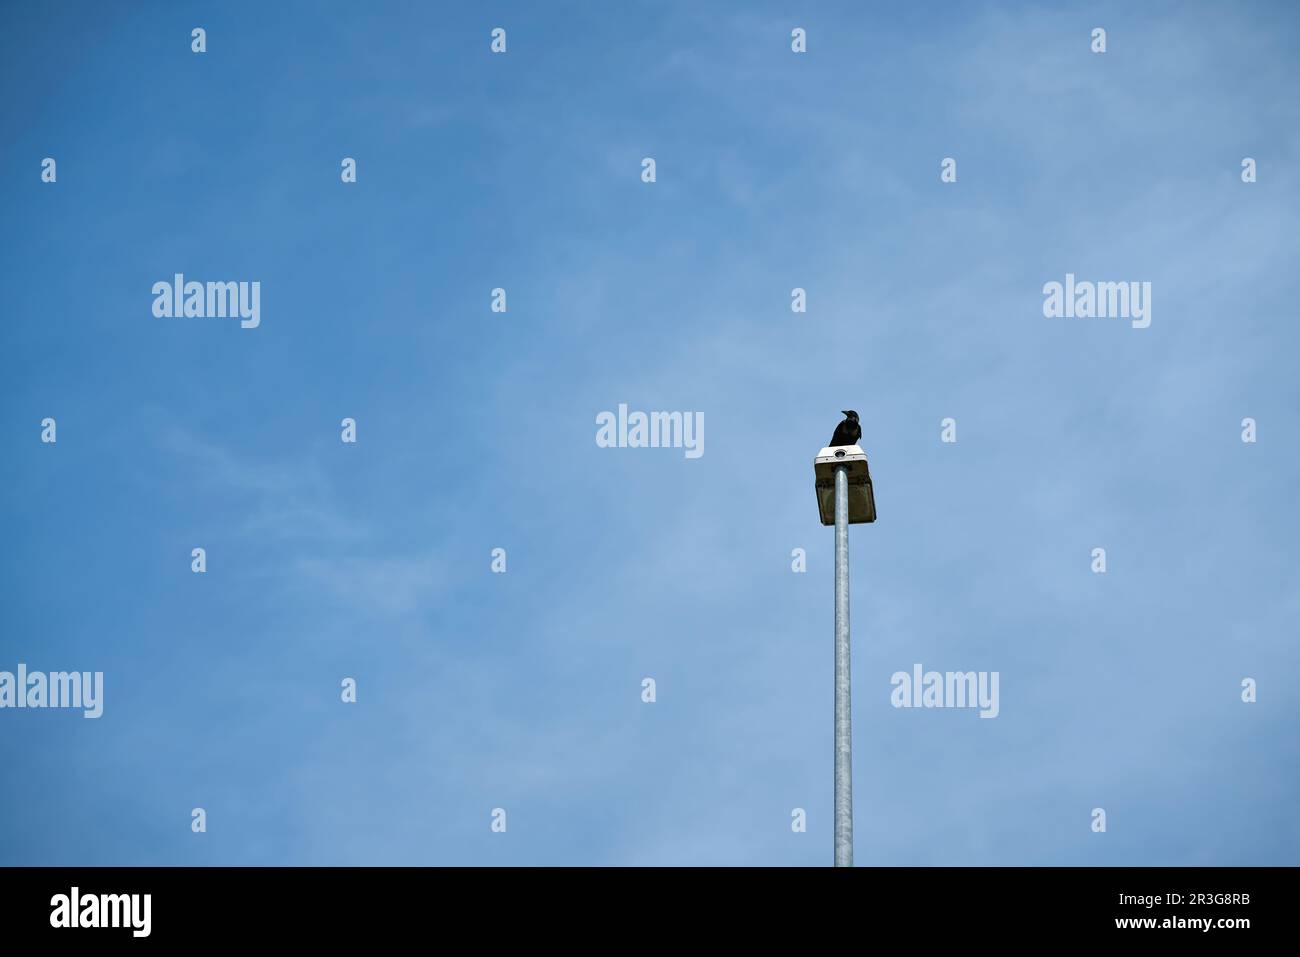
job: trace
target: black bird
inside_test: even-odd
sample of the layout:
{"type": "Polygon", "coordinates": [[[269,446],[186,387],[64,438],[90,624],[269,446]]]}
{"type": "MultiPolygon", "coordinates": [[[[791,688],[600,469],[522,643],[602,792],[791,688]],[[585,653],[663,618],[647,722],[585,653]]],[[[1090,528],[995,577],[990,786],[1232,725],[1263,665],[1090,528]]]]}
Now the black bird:
{"type": "Polygon", "coordinates": [[[862,434],[857,411],[847,410],[842,413],[847,417],[844,421],[838,424],[830,442],[830,447],[857,445],[862,434]]]}

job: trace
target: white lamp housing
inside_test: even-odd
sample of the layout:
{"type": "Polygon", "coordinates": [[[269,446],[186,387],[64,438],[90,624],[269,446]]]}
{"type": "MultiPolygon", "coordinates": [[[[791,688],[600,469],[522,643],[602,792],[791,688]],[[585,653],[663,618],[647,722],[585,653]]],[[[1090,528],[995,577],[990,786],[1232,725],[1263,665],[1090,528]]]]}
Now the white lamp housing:
{"type": "Polygon", "coordinates": [[[824,447],[814,458],[815,486],[822,525],[835,525],[835,471],[837,466],[846,465],[848,472],[848,520],[850,524],[875,522],[876,514],[872,484],[866,455],[859,446],[824,447]]]}

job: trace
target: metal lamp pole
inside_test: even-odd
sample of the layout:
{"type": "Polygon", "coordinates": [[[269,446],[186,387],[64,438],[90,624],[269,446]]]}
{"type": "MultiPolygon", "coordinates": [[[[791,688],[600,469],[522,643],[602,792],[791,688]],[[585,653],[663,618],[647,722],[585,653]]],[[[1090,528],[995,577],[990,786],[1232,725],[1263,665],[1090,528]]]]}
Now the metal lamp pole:
{"type": "Polygon", "coordinates": [[[848,496],[848,465],[835,465],[835,601],[834,624],[835,631],[834,760],[834,865],[839,868],[853,866],[851,735],[848,534],[849,517],[848,496]]]}
{"type": "Polygon", "coordinates": [[[815,488],[821,525],[835,527],[835,600],[834,623],[835,630],[834,759],[834,866],[849,867],[853,864],[851,735],[848,527],[853,524],[874,523],[877,517],[872,483],[866,454],[856,445],[824,447],[814,459],[815,488]]]}

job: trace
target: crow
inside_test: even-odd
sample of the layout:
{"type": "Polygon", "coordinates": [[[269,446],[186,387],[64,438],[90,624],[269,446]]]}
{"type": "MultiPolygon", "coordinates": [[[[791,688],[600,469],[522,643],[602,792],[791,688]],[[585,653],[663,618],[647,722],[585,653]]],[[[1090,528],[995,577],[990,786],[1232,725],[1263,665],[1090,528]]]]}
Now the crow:
{"type": "Polygon", "coordinates": [[[830,447],[856,445],[860,440],[862,433],[858,419],[858,415],[856,411],[847,410],[842,412],[847,417],[844,421],[838,424],[830,442],[830,447]]]}

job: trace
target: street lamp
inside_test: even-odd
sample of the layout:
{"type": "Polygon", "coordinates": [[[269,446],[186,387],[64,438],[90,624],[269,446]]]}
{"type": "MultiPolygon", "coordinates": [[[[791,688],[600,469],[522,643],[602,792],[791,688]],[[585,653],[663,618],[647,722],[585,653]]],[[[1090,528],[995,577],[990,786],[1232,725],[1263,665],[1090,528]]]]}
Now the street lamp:
{"type": "Polygon", "coordinates": [[[834,866],[852,866],[852,805],[848,539],[848,524],[875,522],[876,514],[872,485],[866,456],[859,446],[824,447],[814,459],[815,486],[822,525],[835,525],[835,590],[834,799],[834,866]]]}

